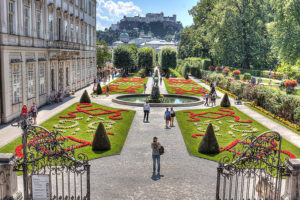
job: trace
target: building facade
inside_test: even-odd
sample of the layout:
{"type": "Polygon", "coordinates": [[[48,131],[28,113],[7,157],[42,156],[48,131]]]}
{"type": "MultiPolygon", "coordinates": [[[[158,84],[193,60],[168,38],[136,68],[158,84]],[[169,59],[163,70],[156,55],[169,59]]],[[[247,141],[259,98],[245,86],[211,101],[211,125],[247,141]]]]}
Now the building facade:
{"type": "Polygon", "coordinates": [[[1,123],[7,122],[18,116],[24,103],[29,109],[33,102],[40,106],[46,103],[50,96],[54,95],[60,92],[74,91],[83,88],[91,83],[96,73],[96,0],[0,0],[0,64],[1,68],[0,73],[0,105],[1,123]]]}

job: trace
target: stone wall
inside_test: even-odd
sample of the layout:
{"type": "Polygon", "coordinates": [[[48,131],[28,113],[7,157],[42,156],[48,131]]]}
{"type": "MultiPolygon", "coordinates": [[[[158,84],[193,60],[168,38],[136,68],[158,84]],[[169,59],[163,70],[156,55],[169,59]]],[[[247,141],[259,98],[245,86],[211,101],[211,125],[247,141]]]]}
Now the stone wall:
{"type": "Polygon", "coordinates": [[[299,200],[300,198],[300,159],[291,159],[287,161],[286,166],[290,172],[290,176],[287,177],[285,187],[285,193],[283,194],[284,198],[284,199],[293,200],[299,200]]]}

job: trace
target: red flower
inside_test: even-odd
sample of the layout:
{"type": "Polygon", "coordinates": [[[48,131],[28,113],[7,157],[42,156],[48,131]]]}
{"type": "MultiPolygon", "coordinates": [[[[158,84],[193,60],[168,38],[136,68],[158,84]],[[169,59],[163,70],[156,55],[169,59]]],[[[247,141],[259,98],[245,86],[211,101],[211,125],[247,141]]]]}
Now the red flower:
{"type": "Polygon", "coordinates": [[[229,73],[230,71],[230,69],[229,68],[225,68],[224,70],[223,68],[223,72],[225,72],[229,73]]]}
{"type": "Polygon", "coordinates": [[[232,72],[234,73],[232,74],[236,75],[240,75],[242,73],[238,70],[236,70],[232,72]]]}
{"type": "Polygon", "coordinates": [[[287,80],[289,81],[285,81],[284,86],[285,84],[285,87],[291,86],[292,87],[296,87],[298,85],[297,81],[293,80],[287,80]]]}
{"type": "Polygon", "coordinates": [[[221,68],[220,67],[216,67],[216,71],[221,71],[221,68]]]}
{"type": "Polygon", "coordinates": [[[211,70],[214,70],[214,67],[213,66],[209,66],[210,71],[211,70]]]}

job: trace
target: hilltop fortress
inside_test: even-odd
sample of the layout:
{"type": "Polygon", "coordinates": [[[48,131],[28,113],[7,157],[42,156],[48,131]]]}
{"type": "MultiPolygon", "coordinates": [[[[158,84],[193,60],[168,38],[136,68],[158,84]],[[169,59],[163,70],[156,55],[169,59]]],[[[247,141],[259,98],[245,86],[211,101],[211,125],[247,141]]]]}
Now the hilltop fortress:
{"type": "MultiPolygon", "coordinates": [[[[153,24],[161,23],[165,29],[168,26],[172,27],[177,31],[181,31],[183,27],[181,22],[177,21],[176,16],[175,14],[171,17],[164,16],[163,12],[160,13],[149,13],[144,17],[139,16],[129,17],[124,16],[124,17],[121,21],[116,24],[112,24],[111,29],[115,31],[118,30],[125,30],[144,29],[148,29],[144,27],[153,24]]],[[[152,30],[151,30],[149,31],[156,32],[152,30]]]]}

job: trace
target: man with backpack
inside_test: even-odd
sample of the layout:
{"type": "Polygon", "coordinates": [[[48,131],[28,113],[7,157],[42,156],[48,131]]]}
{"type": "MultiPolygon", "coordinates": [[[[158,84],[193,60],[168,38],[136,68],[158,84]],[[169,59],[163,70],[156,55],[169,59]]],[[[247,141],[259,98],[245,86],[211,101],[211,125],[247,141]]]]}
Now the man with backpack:
{"type": "Polygon", "coordinates": [[[161,155],[164,153],[164,149],[157,140],[158,140],[157,137],[154,137],[153,139],[153,143],[151,145],[152,151],[153,167],[153,174],[155,174],[156,168],[156,162],[157,164],[157,175],[161,174],[160,173],[160,155],[161,155]]]}

